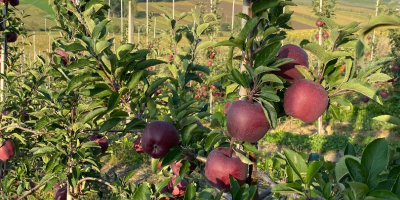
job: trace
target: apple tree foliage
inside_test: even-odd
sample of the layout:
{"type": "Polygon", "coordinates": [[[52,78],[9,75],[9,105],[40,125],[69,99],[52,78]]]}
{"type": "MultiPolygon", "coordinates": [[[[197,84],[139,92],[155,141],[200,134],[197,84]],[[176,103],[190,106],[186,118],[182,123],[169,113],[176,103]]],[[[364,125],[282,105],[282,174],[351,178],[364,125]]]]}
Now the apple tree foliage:
{"type": "MultiPolygon", "coordinates": [[[[105,16],[109,7],[103,0],[78,1],[52,0],[51,5],[56,14],[50,18],[58,24],[51,29],[61,33],[52,44],[52,51],[62,50],[67,56],[51,53],[34,63],[36,67],[20,72],[13,70],[5,75],[7,83],[6,101],[1,104],[3,110],[11,111],[11,115],[2,115],[2,138],[13,138],[17,147],[17,156],[8,162],[9,169],[1,181],[2,198],[9,199],[10,195],[17,194],[22,198],[29,195],[37,197],[51,191],[56,183],[67,187],[69,199],[84,198],[89,195],[110,199],[153,199],[166,197],[175,198],[170,194],[161,192],[171,179],[165,178],[155,184],[144,182],[136,184],[128,181],[134,174],[134,170],[123,177],[104,177],[100,172],[102,167],[100,158],[107,154],[101,154],[99,144],[88,139],[90,133],[105,135],[112,129],[122,129],[121,138],[133,130],[143,130],[149,121],[160,120],[171,122],[179,132],[180,145],[171,149],[163,159],[151,159],[151,166],[154,172],[161,161],[161,169],[186,156],[197,158],[198,169],[204,169],[203,159],[216,147],[233,147],[243,163],[254,165],[251,172],[253,180],[257,178],[268,183],[275,197],[285,196],[304,199],[319,197],[330,199],[341,197],[348,199],[396,199],[400,198],[398,154],[389,154],[387,142],[382,139],[375,140],[364,151],[361,159],[356,157],[354,147],[348,145],[345,156],[336,165],[315,154],[309,155],[288,150],[274,155],[264,163],[254,163],[246,154],[259,153],[255,144],[234,141],[226,132],[225,119],[223,113],[208,113],[208,103],[194,100],[194,83],[210,85],[216,81],[221,81],[228,94],[226,99],[230,101],[237,97],[238,86],[246,88],[249,93],[247,99],[261,103],[271,127],[276,127],[278,118],[285,115],[282,109],[283,95],[290,83],[272,73],[293,59],[279,59],[275,57],[282,45],[281,41],[286,37],[285,29],[292,29],[288,23],[293,12],[283,13],[283,7],[296,5],[290,1],[254,1],[252,8],[253,17],[242,13],[237,16],[247,21],[238,35],[217,43],[201,41],[200,36],[213,28],[217,22],[216,16],[212,14],[201,16],[195,11],[183,14],[176,19],[165,16],[171,29],[165,36],[171,44],[171,49],[165,52],[173,56],[166,61],[150,57],[151,51],[147,49],[140,49],[134,44],[124,44],[113,51],[114,38],[108,38],[110,20],[105,16]],[[210,74],[210,69],[196,60],[201,52],[211,46],[230,46],[229,58],[226,66],[228,72],[209,77],[206,81],[199,73],[210,74]],[[178,21],[189,14],[199,23],[195,26],[177,26],[178,21]],[[241,72],[232,64],[234,59],[242,61],[246,70],[241,72]],[[212,119],[210,128],[197,125],[200,119],[212,119]],[[157,65],[165,66],[167,70],[157,73],[148,68],[157,65]],[[185,38],[189,44],[178,51],[177,44],[185,38]],[[37,186],[31,187],[30,181],[35,181],[37,186]]],[[[398,25],[394,18],[381,17],[362,28],[355,22],[340,26],[330,19],[321,17],[331,32],[332,48],[328,51],[309,41],[302,41],[299,45],[317,57],[321,64],[314,72],[303,66],[295,66],[305,78],[321,84],[326,90],[330,98],[328,112],[334,116],[342,109],[351,110],[352,104],[343,95],[357,91],[381,104],[381,99],[374,84],[385,82],[392,78],[380,71],[384,64],[390,62],[392,58],[380,58],[364,63],[362,59],[364,46],[363,35],[382,25],[398,25]],[[346,64],[345,72],[340,72],[339,66],[346,64]],[[356,31],[361,31],[361,38],[356,35],[356,31]]],[[[207,187],[200,187],[199,180],[189,175],[190,162],[184,160],[176,180],[190,179],[182,199],[220,199],[223,193],[207,187]]],[[[258,195],[255,183],[241,186],[231,177],[230,197],[234,199],[250,199],[258,195]]],[[[162,174],[167,177],[171,176],[171,172],[163,169],[162,174]]]]}

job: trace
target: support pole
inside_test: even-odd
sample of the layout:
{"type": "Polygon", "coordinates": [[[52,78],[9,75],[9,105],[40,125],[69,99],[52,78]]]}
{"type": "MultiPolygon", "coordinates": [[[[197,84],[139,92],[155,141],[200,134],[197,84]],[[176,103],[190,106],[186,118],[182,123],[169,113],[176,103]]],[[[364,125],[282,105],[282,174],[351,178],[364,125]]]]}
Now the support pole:
{"type": "Polygon", "coordinates": [[[123,28],[124,30],[123,25],[123,0],[121,0],[121,42],[122,44],[123,36],[123,28]]]}
{"type": "Polygon", "coordinates": [[[232,17],[231,28],[231,32],[233,36],[233,32],[234,28],[233,30],[234,26],[234,18],[235,14],[234,16],[235,8],[235,0],[231,1],[233,2],[232,9],[232,17]]]}
{"type": "Polygon", "coordinates": [[[174,19],[175,13],[175,0],[173,0],[173,4],[172,8],[173,6],[172,19],[174,19]]]}
{"type": "MultiPolygon", "coordinates": [[[[323,129],[322,128],[323,120],[321,115],[318,119],[318,134],[319,134],[323,133],[323,129]]],[[[321,47],[323,44],[322,36],[323,38],[322,32],[323,28],[321,27],[319,27],[319,34],[318,32],[319,36],[318,43],[321,47]]],[[[322,16],[323,0],[320,0],[319,3],[320,3],[319,7],[319,11],[322,16]]],[[[318,60],[318,74],[322,73],[321,72],[321,62],[322,61],[318,60]]]]}
{"type": "MultiPolygon", "coordinates": [[[[370,60],[374,59],[373,58],[374,52],[375,41],[376,33],[375,28],[373,32],[372,42],[373,46],[372,44],[371,53],[370,60]]],[[[380,0],[377,0],[376,9],[375,16],[377,16],[379,11],[380,0]]]]}
{"type": "MultiPolygon", "coordinates": [[[[1,67],[0,71],[3,76],[5,73],[5,63],[7,52],[7,42],[5,33],[3,32],[3,34],[2,35],[4,39],[2,43],[1,54],[1,67]]],[[[0,80],[0,90],[1,88],[0,101],[3,102],[4,102],[4,80],[2,77],[0,80]]],[[[5,3],[3,7],[2,12],[3,16],[6,16],[7,12],[8,3],[5,3]]],[[[2,24],[4,30],[6,29],[6,21],[4,17],[2,24]]]]}
{"type": "Polygon", "coordinates": [[[148,43],[149,31],[149,15],[148,4],[148,0],[146,0],[146,47],[148,47],[148,43]]]}
{"type": "MultiPolygon", "coordinates": [[[[250,0],[243,0],[242,13],[247,14],[249,14],[250,2],[250,0]]],[[[241,86],[239,90],[239,94],[241,99],[247,98],[247,92],[246,88],[245,88],[241,86]]],[[[242,60],[240,63],[240,72],[242,72],[246,70],[246,69],[242,60]]],[[[242,19],[242,29],[245,26],[246,22],[246,20],[244,19],[242,19]]],[[[243,51],[243,56],[245,56],[243,51]]]]}
{"type": "Polygon", "coordinates": [[[129,1],[128,14],[128,43],[133,43],[133,27],[132,12],[132,1],[129,1]]]}
{"type": "Polygon", "coordinates": [[[153,39],[155,39],[156,35],[156,16],[154,19],[154,32],[153,39]]]}

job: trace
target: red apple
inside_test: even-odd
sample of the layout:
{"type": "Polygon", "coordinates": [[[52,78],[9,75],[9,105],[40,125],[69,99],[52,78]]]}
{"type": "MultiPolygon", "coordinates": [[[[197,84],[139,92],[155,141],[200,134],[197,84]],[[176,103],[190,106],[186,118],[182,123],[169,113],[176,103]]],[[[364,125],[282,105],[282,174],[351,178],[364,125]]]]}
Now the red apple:
{"type": "Polygon", "coordinates": [[[168,58],[168,62],[172,62],[173,58],[173,55],[171,54],[169,54],[168,58]]]}
{"type": "Polygon", "coordinates": [[[241,141],[246,141],[254,143],[261,139],[267,132],[270,128],[270,125],[266,117],[263,109],[261,105],[257,102],[239,101],[235,101],[229,108],[226,115],[226,124],[228,132],[232,137],[237,139],[241,141]]]}
{"type": "Polygon", "coordinates": [[[162,92],[161,88],[160,90],[159,88],[157,91],[158,94],[161,94],[162,92]]]}
{"type": "Polygon", "coordinates": [[[151,71],[153,70],[153,67],[148,67],[148,70],[151,71]]]}
{"type": "Polygon", "coordinates": [[[8,42],[12,43],[17,41],[18,35],[14,32],[9,32],[6,36],[7,42],[8,42]]]}
{"type": "Polygon", "coordinates": [[[329,36],[329,34],[326,30],[323,34],[324,39],[325,38],[328,38],[329,36]]]}
{"type": "Polygon", "coordinates": [[[207,62],[207,65],[210,66],[212,65],[212,61],[211,60],[207,62]]]}
{"type": "MultiPolygon", "coordinates": [[[[230,102],[226,102],[224,109],[224,114],[226,115],[228,111],[228,110],[230,107],[232,103],[230,102]]],[[[234,102],[235,101],[238,101],[239,99],[240,98],[235,98],[234,102]]]]}
{"type": "Polygon", "coordinates": [[[393,72],[397,72],[398,71],[400,67],[397,65],[393,65],[392,68],[393,72]]]}
{"type": "Polygon", "coordinates": [[[141,145],[141,139],[143,138],[139,137],[134,141],[133,146],[134,148],[137,153],[144,153],[144,152],[141,145]]]}
{"type": "MultiPolygon", "coordinates": [[[[54,52],[62,57],[62,62],[64,66],[68,64],[69,60],[69,56],[68,53],[67,53],[64,51],[60,49],[59,49],[54,52]]],[[[54,60],[53,59],[51,63],[54,64],[55,64],[54,60]]]]}
{"type": "Polygon", "coordinates": [[[284,96],[284,104],[283,106],[286,114],[292,116],[301,120],[306,123],[309,123],[314,121],[323,114],[327,107],[329,99],[327,94],[324,88],[320,85],[311,81],[306,79],[302,79],[295,82],[288,88],[284,96]]]}
{"type": "Polygon", "coordinates": [[[53,192],[53,196],[54,200],[66,200],[67,198],[67,189],[66,187],[60,188],[58,185],[58,187],[56,186],[55,190],[53,192]]]}
{"type": "Polygon", "coordinates": [[[316,23],[317,27],[322,27],[324,25],[323,21],[319,20],[317,20],[316,23]]]}
{"type": "Polygon", "coordinates": [[[195,95],[194,98],[197,99],[200,97],[197,95],[195,95]]]}
{"type": "Polygon", "coordinates": [[[142,150],[153,158],[161,158],[165,156],[168,152],[170,148],[179,144],[179,136],[175,127],[172,123],[164,121],[154,121],[147,125],[143,132],[142,139],[142,150]]]}
{"type": "Polygon", "coordinates": [[[6,140],[2,145],[0,148],[0,160],[5,161],[6,161],[10,158],[14,156],[15,156],[15,147],[14,143],[10,140],[6,140]]]}
{"type": "Polygon", "coordinates": [[[107,151],[109,144],[107,138],[101,135],[95,134],[89,136],[89,140],[94,142],[98,143],[101,148],[101,152],[104,153],[107,151]]]}
{"type": "Polygon", "coordinates": [[[207,86],[203,85],[202,88],[203,91],[206,91],[207,90],[207,86]]]}
{"type": "Polygon", "coordinates": [[[364,103],[368,103],[369,102],[369,98],[367,97],[363,97],[362,100],[364,103]]]}
{"type": "Polygon", "coordinates": [[[240,185],[244,184],[246,180],[248,171],[248,166],[241,161],[234,151],[229,148],[225,147],[220,147],[211,151],[208,156],[205,166],[205,175],[208,182],[213,186],[221,190],[224,189],[226,193],[230,190],[230,186],[229,175],[231,175],[238,181],[240,185]]]}
{"type": "Polygon", "coordinates": [[[14,7],[19,5],[19,0],[10,0],[10,5],[14,7]]]}
{"type": "Polygon", "coordinates": [[[370,40],[371,38],[371,36],[367,36],[367,40],[370,40]]]}
{"type": "Polygon", "coordinates": [[[315,39],[317,39],[318,41],[319,37],[319,33],[318,33],[316,34],[315,35],[315,39]]]}
{"type": "Polygon", "coordinates": [[[381,90],[380,92],[380,96],[383,98],[387,98],[389,95],[389,93],[385,90],[381,90]]]}
{"type": "Polygon", "coordinates": [[[274,74],[280,76],[286,80],[287,81],[292,82],[299,79],[303,79],[305,77],[294,67],[297,65],[301,65],[309,68],[308,57],[307,53],[300,47],[292,44],[288,44],[283,46],[280,48],[277,58],[291,58],[295,60],[291,62],[283,65],[279,67],[280,71],[276,71],[272,72],[274,74]]]}
{"type": "Polygon", "coordinates": [[[210,54],[209,57],[210,59],[214,59],[214,55],[212,54],[210,54]]]}
{"type": "Polygon", "coordinates": [[[202,75],[204,74],[200,72],[198,75],[200,77],[204,76],[202,75]]]}

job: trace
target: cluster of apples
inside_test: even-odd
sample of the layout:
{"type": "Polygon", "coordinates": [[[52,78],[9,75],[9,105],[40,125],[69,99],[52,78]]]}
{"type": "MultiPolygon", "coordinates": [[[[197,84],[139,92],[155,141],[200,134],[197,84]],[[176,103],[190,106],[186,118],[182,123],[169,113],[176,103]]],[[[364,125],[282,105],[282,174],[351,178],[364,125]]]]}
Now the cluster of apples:
{"type": "MultiPolygon", "coordinates": [[[[316,21],[316,25],[317,27],[321,27],[325,26],[325,23],[323,21],[319,20],[316,21]]],[[[323,34],[322,34],[324,38],[328,38],[329,37],[329,33],[325,30],[323,34]]],[[[319,33],[318,32],[315,36],[315,37],[318,41],[319,37],[319,33]]]]}
{"type": "Polygon", "coordinates": [[[208,66],[210,66],[214,63],[212,61],[215,57],[217,53],[217,51],[212,47],[214,46],[211,46],[207,48],[207,56],[209,59],[209,61],[207,63],[208,66]]]}

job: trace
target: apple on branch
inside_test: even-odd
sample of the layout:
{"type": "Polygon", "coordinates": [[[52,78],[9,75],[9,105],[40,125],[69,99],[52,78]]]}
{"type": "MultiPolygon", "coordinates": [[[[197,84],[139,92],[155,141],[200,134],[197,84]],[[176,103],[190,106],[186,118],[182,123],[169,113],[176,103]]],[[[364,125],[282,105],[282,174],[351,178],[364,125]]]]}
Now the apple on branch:
{"type": "Polygon", "coordinates": [[[142,139],[142,150],[153,158],[162,158],[167,154],[171,147],[179,145],[179,136],[175,127],[172,123],[164,121],[154,121],[147,125],[143,132],[142,139]]]}
{"type": "Polygon", "coordinates": [[[233,176],[237,180],[240,185],[244,184],[246,180],[248,171],[248,166],[241,161],[240,159],[232,149],[225,147],[220,147],[211,151],[208,156],[206,161],[205,168],[205,175],[208,182],[213,186],[221,190],[224,189],[227,193],[230,189],[230,184],[229,175],[233,176]]]}

